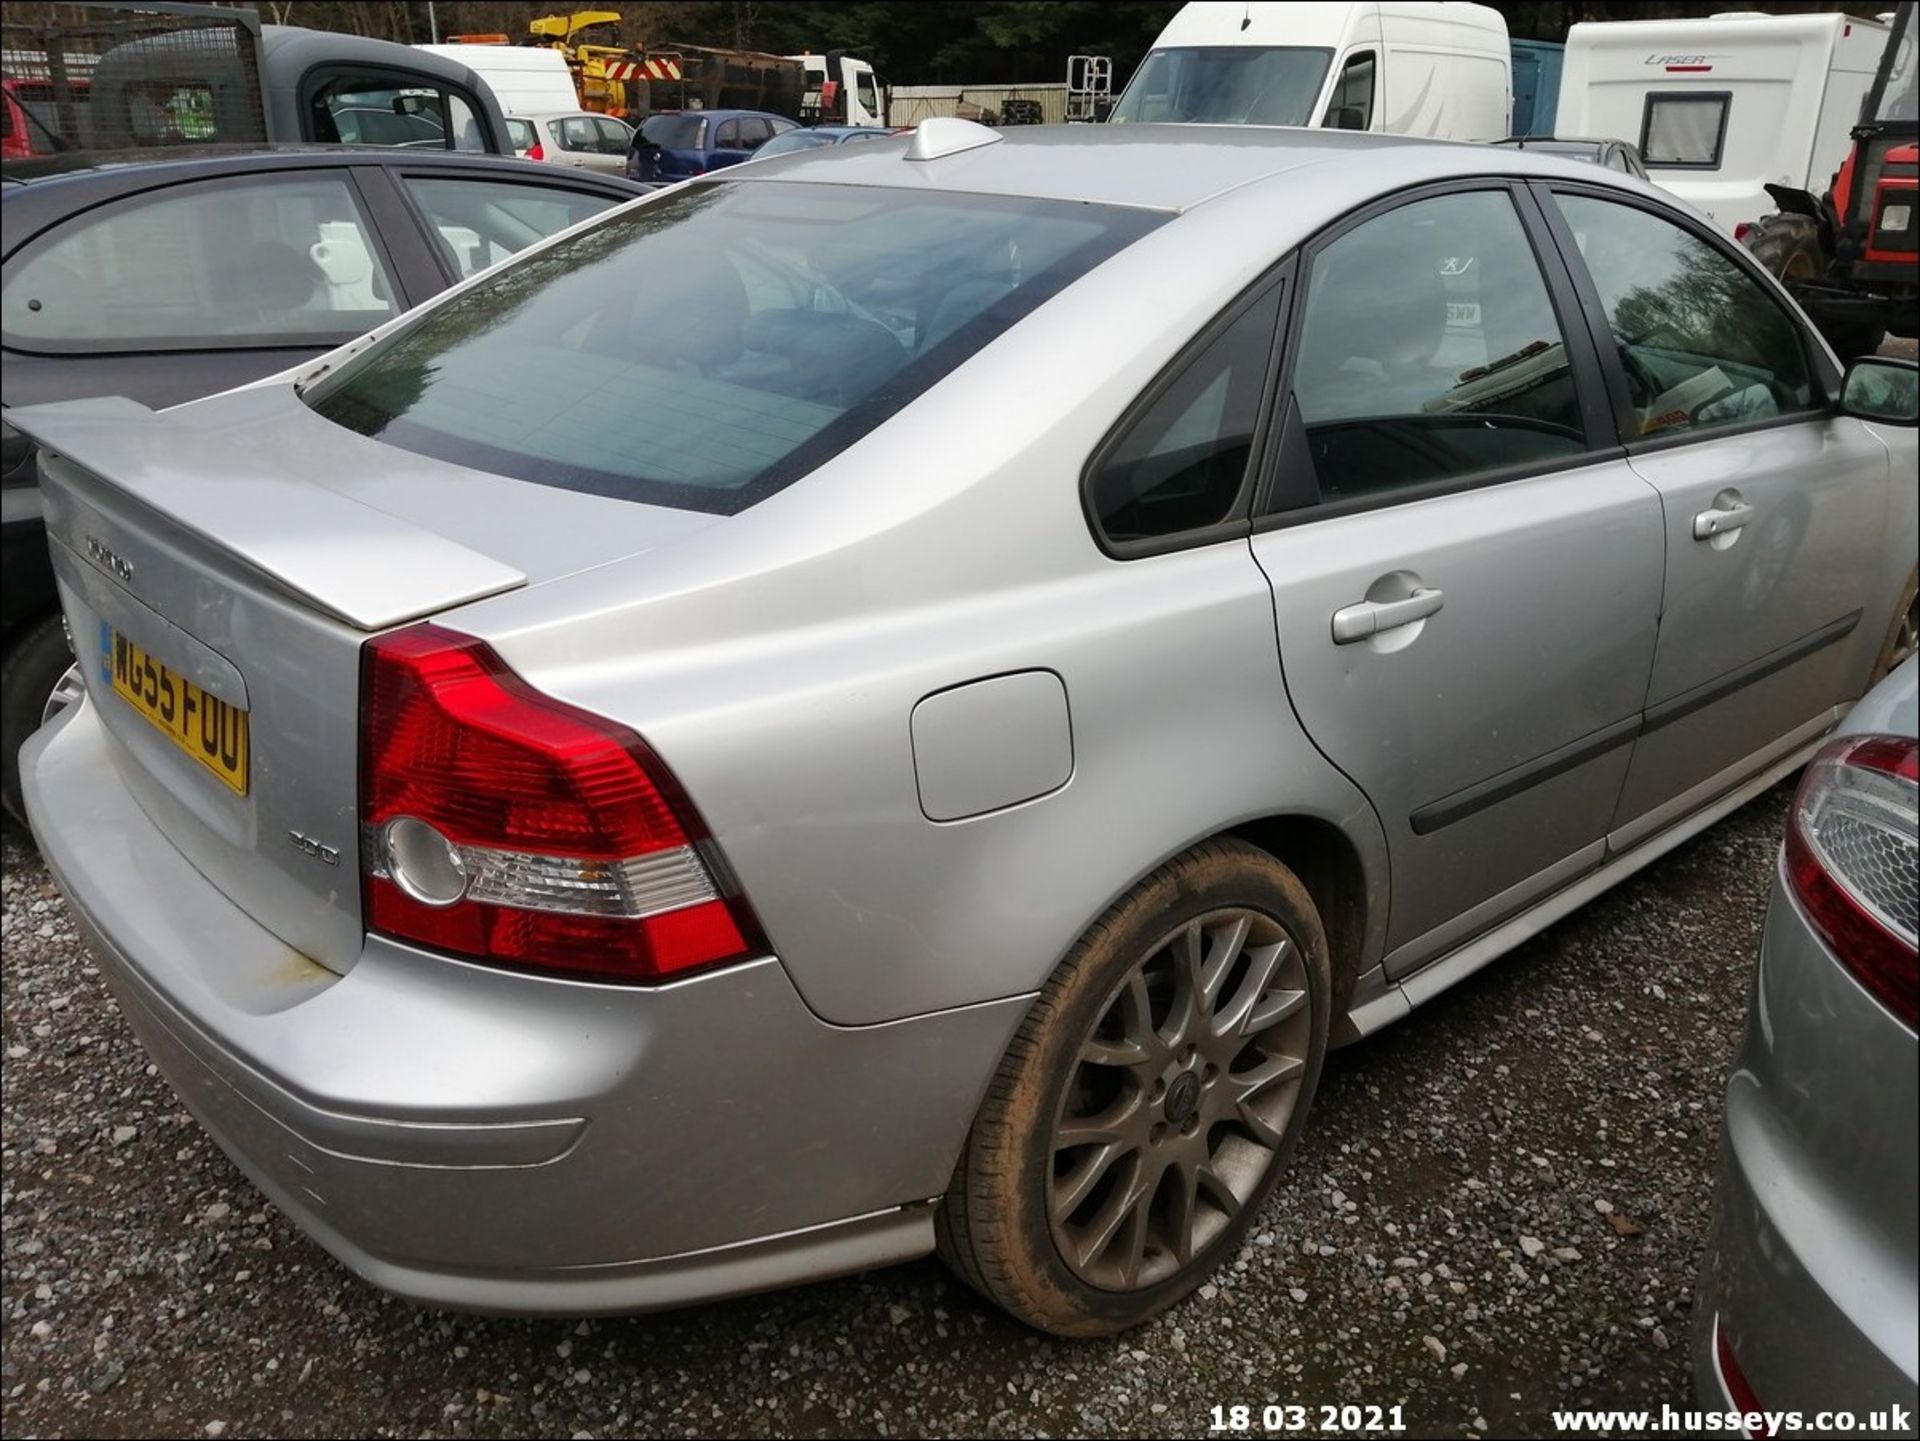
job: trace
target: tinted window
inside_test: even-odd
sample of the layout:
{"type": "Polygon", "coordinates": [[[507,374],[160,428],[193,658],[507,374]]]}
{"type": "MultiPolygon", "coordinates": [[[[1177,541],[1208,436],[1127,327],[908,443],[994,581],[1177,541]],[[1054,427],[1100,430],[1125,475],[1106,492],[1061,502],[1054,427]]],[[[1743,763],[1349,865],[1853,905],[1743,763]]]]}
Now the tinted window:
{"type": "Polygon", "coordinates": [[[441,252],[461,278],[494,264],[533,243],[620,203],[611,197],[577,192],[555,187],[491,179],[407,177],[403,182],[433,227],[441,252]]]}
{"type": "Polygon", "coordinates": [[[1798,326],[1750,274],[1704,238],[1644,210],[1614,202],[1570,195],[1558,199],[1605,308],[1632,398],[1635,424],[1642,435],[1739,423],[1808,408],[1815,394],[1798,326]]]}
{"type": "Polygon", "coordinates": [[[1324,122],[1324,126],[1362,131],[1370,129],[1374,93],[1375,59],[1372,52],[1363,52],[1349,58],[1343,68],[1330,99],[1324,122]]]}
{"type": "Polygon", "coordinates": [[[1516,464],[1548,464],[1583,452],[1584,433],[1564,342],[1546,285],[1512,202],[1504,192],[1478,191],[1415,201],[1372,219],[1330,242],[1312,261],[1293,385],[1323,499],[1344,499],[1440,481],[1516,464]]]}
{"type": "Polygon", "coordinates": [[[1640,149],[1647,165],[1711,169],[1719,167],[1730,101],[1728,95],[1654,94],[1646,98],[1640,149]]]}
{"type": "Polygon", "coordinates": [[[1321,48],[1224,46],[1161,49],[1150,52],[1110,115],[1112,122],[1184,122],[1234,124],[1307,125],[1331,60],[1331,52],[1321,48]]]}
{"type": "Polygon", "coordinates": [[[293,338],[349,338],[395,314],[395,291],[352,194],[343,178],[310,173],[184,184],[91,210],[38,239],[10,263],[0,298],[0,325],[10,342],[31,349],[104,351],[227,343],[286,343],[293,338]]]}
{"type": "Polygon", "coordinates": [[[741,122],[733,120],[720,123],[715,136],[714,145],[716,149],[730,149],[741,148],[741,122]]]}
{"type": "Polygon", "coordinates": [[[361,76],[340,76],[325,82],[312,99],[310,107],[314,138],[322,142],[437,149],[449,148],[441,91],[422,85],[397,84],[390,79],[361,76]]]}
{"type": "Polygon", "coordinates": [[[428,308],[307,392],[320,414],[397,446],[531,481],[680,507],[731,514],[798,477],[859,438],[1057,290],[1162,220],[1143,210],[952,193],[763,183],[701,185],[609,216],[601,223],[502,269],[490,283],[428,308]]]}
{"type": "Polygon", "coordinates": [[[1092,484],[1092,505],[1100,528],[1111,541],[1130,541],[1165,536],[1217,525],[1232,514],[1245,478],[1277,324],[1280,293],[1277,285],[1233,320],[1184,365],[1177,377],[1130,425],[1120,440],[1108,451],[1092,484]]]}
{"type": "Polygon", "coordinates": [[[652,116],[643,123],[640,133],[644,140],[665,149],[699,149],[703,148],[707,121],[704,117],[682,114],[652,116]]]}

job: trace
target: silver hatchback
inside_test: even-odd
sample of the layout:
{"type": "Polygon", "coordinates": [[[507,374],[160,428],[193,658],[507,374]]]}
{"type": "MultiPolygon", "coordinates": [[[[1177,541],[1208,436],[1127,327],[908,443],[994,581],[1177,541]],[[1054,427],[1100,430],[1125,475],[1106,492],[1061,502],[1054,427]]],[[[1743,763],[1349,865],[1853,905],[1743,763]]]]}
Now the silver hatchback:
{"type": "Polygon", "coordinates": [[[1060,1334],[1112,1332],[1174,1303],[1234,1251],[1300,1134],[1328,1048],[1396,1020],[1797,767],[1910,636],[1916,559],[1912,366],[1836,360],[1752,258],[1648,185],[1547,156],[1332,132],[1148,126],[991,130],[934,120],[907,137],[757,163],[614,210],[281,379],[160,414],[117,400],[9,413],[43,447],[48,530],[90,697],[29,742],[26,793],[35,831],[129,1018],[172,1083],[259,1187],[347,1265],[375,1283],[436,1304],[577,1314],[735,1294],[940,1251],[984,1294],[1060,1334]]]}

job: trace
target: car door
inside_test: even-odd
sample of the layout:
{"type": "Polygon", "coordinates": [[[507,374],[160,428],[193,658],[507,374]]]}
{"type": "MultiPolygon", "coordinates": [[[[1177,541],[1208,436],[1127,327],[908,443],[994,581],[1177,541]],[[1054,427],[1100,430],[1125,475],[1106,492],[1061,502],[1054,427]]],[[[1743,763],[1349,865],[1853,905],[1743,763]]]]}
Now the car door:
{"type": "Polygon", "coordinates": [[[302,166],[190,180],[124,195],[56,221],[9,253],[0,276],[0,338],[4,338],[9,406],[116,393],[158,408],[194,399],[276,372],[363,333],[425,296],[409,294],[349,168],[302,166]]]}
{"type": "Polygon", "coordinates": [[[709,170],[739,163],[747,158],[748,153],[743,132],[746,122],[739,118],[731,118],[720,123],[715,129],[712,149],[706,159],[709,170]]]}
{"type": "Polygon", "coordinates": [[[1598,863],[1625,775],[1655,644],[1663,572],[1659,500],[1628,464],[1611,431],[1597,359],[1542,219],[1523,186],[1482,180],[1415,192],[1358,213],[1307,247],[1286,350],[1281,429],[1251,545],[1273,588],[1280,657],[1291,705],[1316,746],[1368,795],[1387,837],[1393,875],[1386,969],[1401,976],[1598,863]]]}
{"type": "Polygon", "coordinates": [[[556,137],[558,149],[555,158],[563,165],[578,169],[590,168],[597,157],[602,143],[600,133],[591,116],[579,115],[559,118],[549,122],[549,129],[556,137]]]}
{"type": "Polygon", "coordinates": [[[1753,263],[1706,224],[1640,196],[1557,184],[1547,203],[1597,336],[1631,466],[1657,493],[1663,512],[1666,552],[1663,614],[1646,699],[1646,717],[1615,822],[1626,845],[1738,782],[1766,758],[1825,728],[1837,707],[1858,696],[1887,619],[1865,613],[1882,551],[1891,475],[1887,449],[1864,425],[1833,410],[1839,377],[1829,358],[1753,263]]]}

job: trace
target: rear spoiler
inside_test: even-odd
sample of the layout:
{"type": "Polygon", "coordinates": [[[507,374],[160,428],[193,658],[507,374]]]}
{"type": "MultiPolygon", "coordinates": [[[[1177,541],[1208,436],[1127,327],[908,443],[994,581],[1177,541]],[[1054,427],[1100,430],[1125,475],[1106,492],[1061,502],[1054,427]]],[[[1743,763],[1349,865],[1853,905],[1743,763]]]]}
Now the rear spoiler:
{"type": "MultiPolygon", "coordinates": [[[[48,531],[77,552],[86,554],[85,524],[92,513],[125,513],[129,499],[248,568],[282,591],[359,630],[375,631],[525,585],[525,572],[312,480],[302,480],[295,455],[244,447],[230,433],[199,428],[180,413],[158,413],[123,397],[110,397],[8,409],[7,422],[42,447],[39,469],[48,531]]],[[[283,399],[284,390],[252,391],[262,412],[283,399]]]]}

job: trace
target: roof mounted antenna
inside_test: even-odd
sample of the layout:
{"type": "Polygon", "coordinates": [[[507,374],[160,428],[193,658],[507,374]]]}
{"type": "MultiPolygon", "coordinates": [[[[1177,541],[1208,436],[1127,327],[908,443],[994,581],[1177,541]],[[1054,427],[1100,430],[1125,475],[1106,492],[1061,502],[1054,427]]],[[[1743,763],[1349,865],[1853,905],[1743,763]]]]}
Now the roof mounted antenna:
{"type": "Polygon", "coordinates": [[[1251,26],[1251,0],[1248,0],[1243,10],[1243,17],[1239,27],[1242,32],[1251,26]]]}
{"type": "Polygon", "coordinates": [[[956,117],[933,117],[920,122],[914,131],[904,157],[908,161],[923,162],[1003,141],[1004,136],[996,130],[972,121],[956,117]]]}

